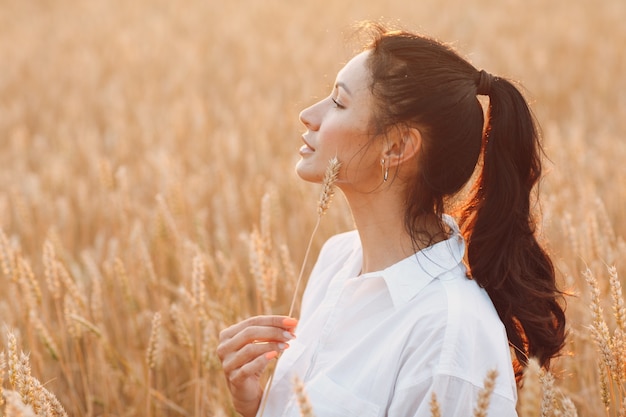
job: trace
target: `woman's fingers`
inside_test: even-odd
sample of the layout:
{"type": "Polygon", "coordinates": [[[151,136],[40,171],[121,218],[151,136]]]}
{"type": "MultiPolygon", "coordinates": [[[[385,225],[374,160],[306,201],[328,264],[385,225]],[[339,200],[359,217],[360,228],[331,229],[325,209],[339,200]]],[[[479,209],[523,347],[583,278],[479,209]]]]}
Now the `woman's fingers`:
{"type": "Polygon", "coordinates": [[[244,351],[244,353],[253,354],[258,350],[251,350],[249,346],[267,343],[285,343],[294,338],[295,336],[293,332],[297,323],[294,319],[282,316],[257,316],[236,324],[224,330],[220,334],[220,341],[217,350],[218,357],[223,361],[234,352],[244,351]]]}
{"type": "Polygon", "coordinates": [[[288,331],[293,331],[297,325],[297,320],[286,316],[255,316],[233,325],[224,330],[220,334],[220,341],[231,338],[248,328],[253,327],[268,327],[281,328],[288,331]]]}
{"type": "Polygon", "coordinates": [[[223,371],[228,381],[229,388],[236,408],[241,414],[255,414],[262,394],[262,389],[259,384],[260,376],[268,365],[278,354],[289,346],[287,342],[295,337],[294,332],[298,322],[292,318],[284,316],[255,316],[236,324],[220,332],[217,353],[221,361],[223,371]]]}
{"type": "Polygon", "coordinates": [[[258,356],[251,361],[229,373],[228,378],[230,383],[236,386],[244,384],[248,379],[258,379],[271,361],[273,359],[278,355],[278,351],[268,351],[258,356]]]}
{"type": "MultiPolygon", "coordinates": [[[[254,362],[255,364],[263,363],[260,358],[266,357],[265,365],[276,356],[273,352],[277,353],[283,351],[289,347],[288,343],[284,342],[265,342],[261,343],[251,343],[246,345],[240,349],[229,354],[222,360],[222,369],[228,376],[231,372],[235,372],[240,368],[246,368],[247,365],[254,362]]],[[[249,375],[253,375],[253,373],[245,372],[249,375]]],[[[264,369],[263,367],[260,371],[264,369]]]]}
{"type": "Polygon", "coordinates": [[[231,326],[220,333],[220,339],[217,349],[217,353],[222,363],[222,368],[230,379],[229,374],[251,362],[255,361],[264,354],[273,351],[281,351],[288,347],[288,341],[294,338],[294,331],[298,320],[284,316],[255,316],[231,326]]]}

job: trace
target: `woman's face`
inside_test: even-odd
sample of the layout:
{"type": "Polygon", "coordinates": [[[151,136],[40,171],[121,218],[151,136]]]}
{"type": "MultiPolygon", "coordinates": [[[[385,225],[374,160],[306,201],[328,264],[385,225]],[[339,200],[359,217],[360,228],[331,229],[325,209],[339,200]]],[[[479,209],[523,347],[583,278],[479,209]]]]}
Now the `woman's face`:
{"type": "Polygon", "coordinates": [[[301,112],[300,119],[307,129],[302,137],[304,144],[300,149],[301,158],[296,167],[297,174],[306,181],[321,182],[330,159],[336,156],[342,164],[337,182],[337,185],[345,191],[350,187],[362,190],[371,190],[382,182],[379,147],[376,143],[371,141],[369,126],[373,104],[373,98],[369,88],[371,77],[366,65],[370,51],[365,51],[352,58],[338,74],[331,95],[301,112]]]}

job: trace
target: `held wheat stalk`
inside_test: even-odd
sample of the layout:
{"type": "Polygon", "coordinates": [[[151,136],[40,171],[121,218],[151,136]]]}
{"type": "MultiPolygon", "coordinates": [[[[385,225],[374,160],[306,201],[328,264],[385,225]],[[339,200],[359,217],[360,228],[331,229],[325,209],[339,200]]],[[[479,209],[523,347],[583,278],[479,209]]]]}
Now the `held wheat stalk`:
{"type": "MultiPolygon", "coordinates": [[[[308,258],[313,239],[319,227],[322,217],[327,211],[333,198],[335,190],[335,184],[338,178],[338,174],[342,163],[334,156],[329,162],[323,180],[322,188],[318,204],[318,217],[307,246],[304,257],[294,290],[288,316],[292,316],[294,309],[297,296],[304,271],[308,258]]],[[[272,372],[269,378],[266,389],[263,394],[261,403],[259,416],[263,417],[264,411],[271,387],[273,382],[274,372],[272,372]]],[[[280,357],[279,354],[277,361],[280,357]]]]}
{"type": "Polygon", "coordinates": [[[318,204],[318,218],[308,243],[301,268],[297,279],[288,316],[292,316],[293,312],[303,274],[308,258],[313,239],[319,227],[322,217],[327,211],[334,196],[335,190],[335,184],[337,180],[339,171],[341,164],[336,157],[335,157],[330,160],[323,179],[323,185],[318,204]]]}

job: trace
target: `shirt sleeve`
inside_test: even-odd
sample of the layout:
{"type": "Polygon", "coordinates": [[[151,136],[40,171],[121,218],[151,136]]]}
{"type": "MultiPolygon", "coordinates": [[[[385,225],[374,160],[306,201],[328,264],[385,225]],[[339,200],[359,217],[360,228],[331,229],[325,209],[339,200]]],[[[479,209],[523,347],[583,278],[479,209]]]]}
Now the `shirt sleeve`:
{"type": "MultiPolygon", "coordinates": [[[[473,415],[479,393],[482,388],[457,377],[446,375],[437,375],[411,386],[407,386],[395,391],[387,415],[392,416],[423,417],[432,417],[431,400],[434,392],[439,407],[440,415],[446,417],[469,416],[473,415]]],[[[494,392],[490,398],[490,405],[486,415],[504,417],[517,417],[515,402],[494,392]]]]}

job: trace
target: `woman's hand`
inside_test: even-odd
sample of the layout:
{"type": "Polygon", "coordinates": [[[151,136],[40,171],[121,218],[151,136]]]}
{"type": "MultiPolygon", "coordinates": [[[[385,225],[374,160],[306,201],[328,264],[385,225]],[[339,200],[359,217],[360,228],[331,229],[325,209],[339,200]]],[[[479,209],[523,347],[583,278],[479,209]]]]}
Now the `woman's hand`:
{"type": "Polygon", "coordinates": [[[219,343],[217,350],[233,401],[236,410],[245,417],[254,416],[258,409],[263,393],[263,389],[260,384],[260,377],[271,360],[288,347],[287,342],[295,337],[294,332],[298,320],[284,316],[254,316],[234,325],[220,332],[219,343]]]}

